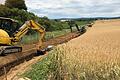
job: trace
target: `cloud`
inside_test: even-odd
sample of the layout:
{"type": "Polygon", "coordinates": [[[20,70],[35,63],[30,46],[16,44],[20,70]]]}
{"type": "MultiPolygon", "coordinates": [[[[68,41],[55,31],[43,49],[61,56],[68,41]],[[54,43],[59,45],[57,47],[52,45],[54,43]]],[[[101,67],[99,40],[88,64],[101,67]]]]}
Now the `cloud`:
{"type": "MultiPolygon", "coordinates": [[[[26,4],[28,8],[28,11],[32,12],[39,16],[48,16],[50,18],[55,18],[70,17],[74,17],[72,18],[77,17],[107,17],[120,16],[120,0],[25,0],[26,4]]],[[[2,1],[2,4],[4,0],[0,0],[1,3],[2,1]]]]}
{"type": "Polygon", "coordinates": [[[0,4],[4,4],[5,0],[0,0],[0,4]]]}
{"type": "Polygon", "coordinates": [[[51,0],[27,0],[26,2],[29,9],[29,11],[35,12],[35,13],[40,15],[38,16],[46,16],[46,15],[50,18],[55,18],[70,17],[98,17],[96,16],[100,17],[103,16],[103,17],[107,16],[105,17],[119,16],[120,14],[120,0],[53,0],[55,1],[51,0]]]}

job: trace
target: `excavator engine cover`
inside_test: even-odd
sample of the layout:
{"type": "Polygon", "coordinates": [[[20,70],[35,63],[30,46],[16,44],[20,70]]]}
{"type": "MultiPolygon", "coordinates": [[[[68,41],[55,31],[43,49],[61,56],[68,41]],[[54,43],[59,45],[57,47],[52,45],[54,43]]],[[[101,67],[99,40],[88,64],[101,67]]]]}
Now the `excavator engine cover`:
{"type": "Polygon", "coordinates": [[[0,30],[0,44],[5,44],[9,45],[11,42],[10,38],[7,32],[1,29],[0,30]]]}

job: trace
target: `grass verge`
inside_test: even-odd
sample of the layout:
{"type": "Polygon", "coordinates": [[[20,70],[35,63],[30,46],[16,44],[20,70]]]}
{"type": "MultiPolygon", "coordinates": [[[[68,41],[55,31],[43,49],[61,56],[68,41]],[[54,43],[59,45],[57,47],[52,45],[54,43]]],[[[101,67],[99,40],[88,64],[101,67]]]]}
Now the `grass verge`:
{"type": "Polygon", "coordinates": [[[57,79],[55,77],[56,75],[57,77],[56,72],[59,72],[55,70],[57,70],[59,66],[58,65],[58,61],[55,60],[58,58],[55,53],[54,54],[52,50],[51,52],[48,53],[50,54],[41,61],[33,65],[32,66],[31,70],[26,71],[22,76],[22,77],[26,77],[31,79],[32,80],[47,80],[48,78],[53,80],[53,78],[57,79]]]}

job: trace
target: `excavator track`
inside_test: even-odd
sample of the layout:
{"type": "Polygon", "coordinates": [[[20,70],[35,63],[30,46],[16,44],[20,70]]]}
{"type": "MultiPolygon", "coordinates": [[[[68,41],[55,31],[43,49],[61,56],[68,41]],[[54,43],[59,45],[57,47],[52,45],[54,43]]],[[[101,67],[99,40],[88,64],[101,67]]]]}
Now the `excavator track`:
{"type": "Polygon", "coordinates": [[[15,53],[22,52],[22,47],[16,46],[0,46],[0,55],[4,55],[12,53],[15,53]]]}

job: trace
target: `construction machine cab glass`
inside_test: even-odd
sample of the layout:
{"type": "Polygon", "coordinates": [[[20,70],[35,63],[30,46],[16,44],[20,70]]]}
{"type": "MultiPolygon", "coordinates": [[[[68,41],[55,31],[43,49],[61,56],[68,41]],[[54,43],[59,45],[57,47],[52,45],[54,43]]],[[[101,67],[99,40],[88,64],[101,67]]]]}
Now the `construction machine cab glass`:
{"type": "Polygon", "coordinates": [[[14,19],[0,17],[0,29],[4,30],[8,33],[10,37],[14,35],[13,34],[19,27],[20,26],[17,20],[12,20],[14,19]]]}

